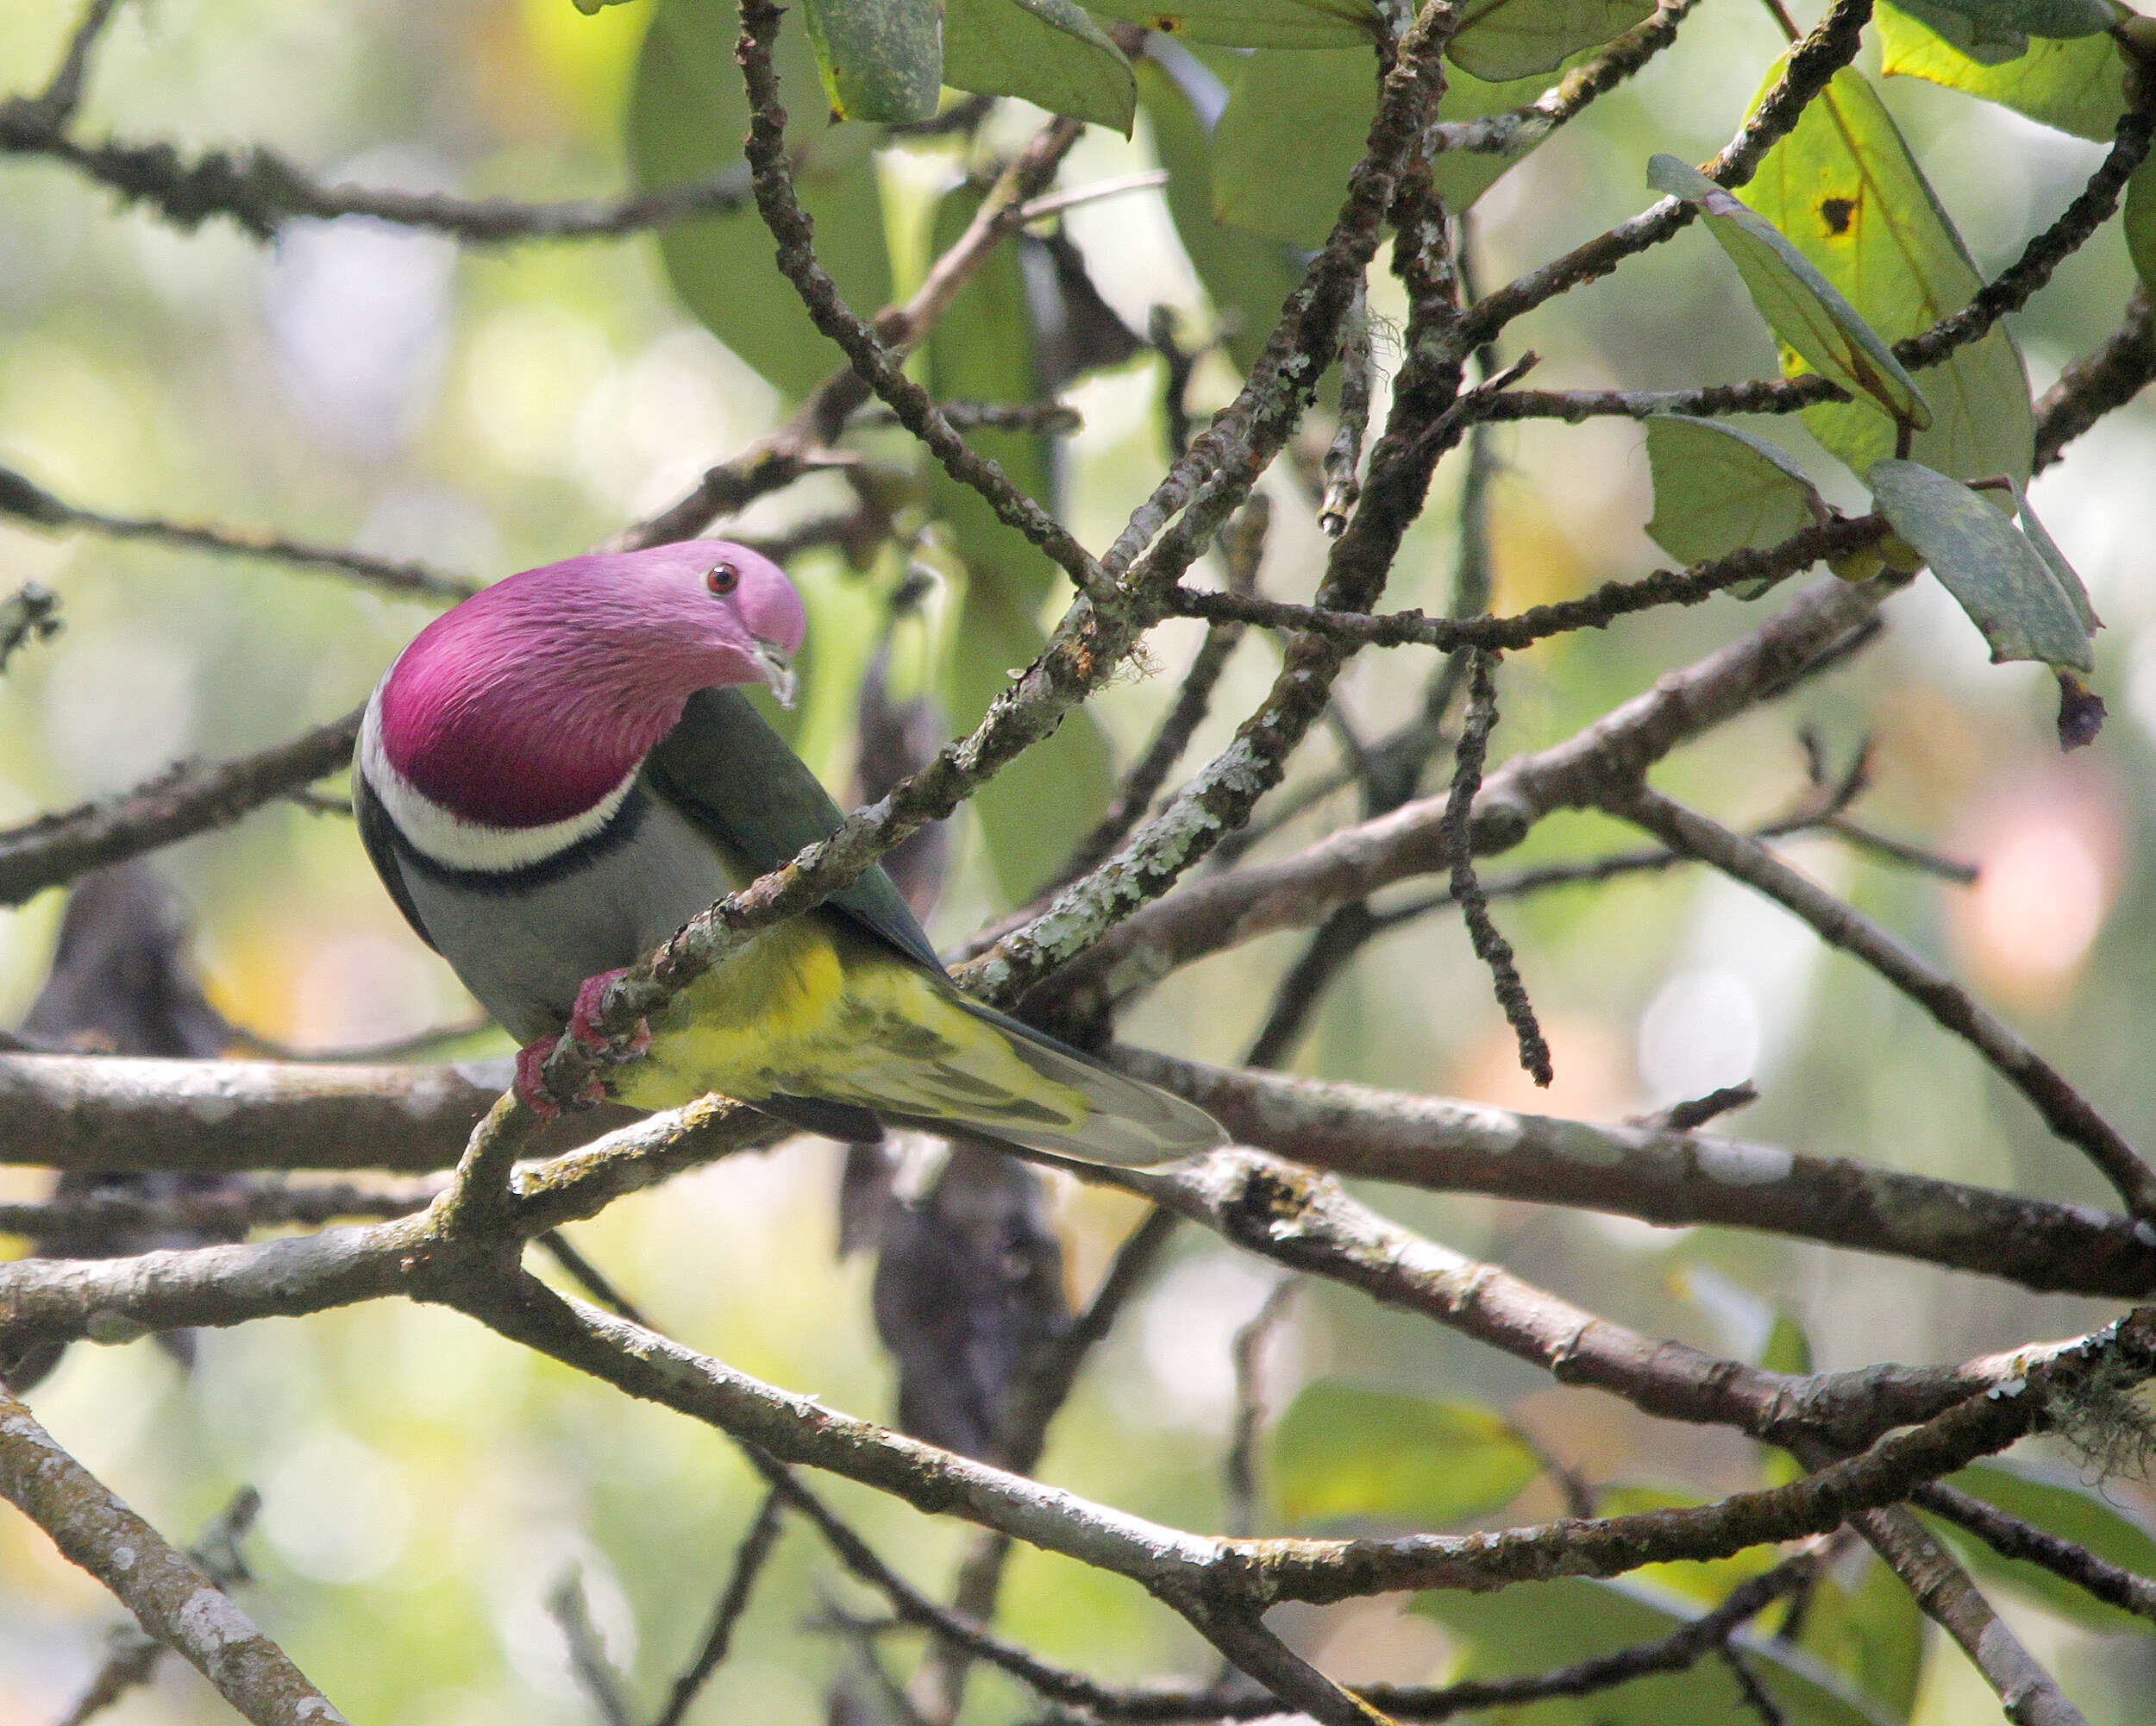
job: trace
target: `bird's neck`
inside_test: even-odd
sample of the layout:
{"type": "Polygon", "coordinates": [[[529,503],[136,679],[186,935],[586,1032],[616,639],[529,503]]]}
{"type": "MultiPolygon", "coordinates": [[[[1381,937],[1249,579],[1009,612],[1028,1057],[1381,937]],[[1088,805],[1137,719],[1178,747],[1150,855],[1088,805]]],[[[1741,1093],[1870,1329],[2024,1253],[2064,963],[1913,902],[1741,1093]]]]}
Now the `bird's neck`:
{"type": "Polygon", "coordinates": [[[644,757],[679,721],[686,692],[654,685],[634,667],[600,665],[592,643],[573,643],[573,655],[551,651],[546,641],[519,643],[516,650],[491,650],[487,642],[448,632],[415,641],[377,690],[370,714],[369,763],[457,822],[490,830],[532,831],[574,825],[618,803],[644,757]]]}

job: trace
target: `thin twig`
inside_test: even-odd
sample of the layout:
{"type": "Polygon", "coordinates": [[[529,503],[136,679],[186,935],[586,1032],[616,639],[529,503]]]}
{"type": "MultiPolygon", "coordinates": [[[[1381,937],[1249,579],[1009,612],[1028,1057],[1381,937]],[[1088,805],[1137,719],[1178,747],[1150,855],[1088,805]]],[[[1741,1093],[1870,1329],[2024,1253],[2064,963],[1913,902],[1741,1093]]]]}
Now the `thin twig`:
{"type": "Polygon", "coordinates": [[[755,1584],[782,1528],[780,1495],[774,1490],[768,1491],[736,1550],[728,1582],[714,1611],[712,1622],[696,1658],[673,1685],[666,1704],[655,1718],[654,1726],[678,1726],[699,1692],[727,1657],[734,1633],[747,1607],[755,1584]]]}
{"type": "Polygon", "coordinates": [[[70,505],[14,471],[0,468],[0,513],[47,529],[91,530],[114,538],[141,540],[188,549],[323,567],[356,577],[390,592],[453,600],[470,596],[481,585],[472,579],[446,574],[417,562],[379,558],[349,549],[222,527],[175,523],[160,518],[117,516],[70,505]]]}
{"type": "Polygon", "coordinates": [[[1490,970],[1498,1001],[1516,1037],[1520,1064],[1539,1087],[1547,1088],[1554,1077],[1550,1052],[1518,972],[1510,945],[1496,928],[1476,879],[1470,819],[1475,797],[1480,788],[1488,739],[1499,717],[1489,657],[1478,652],[1471,657],[1469,710],[1455,751],[1456,766],[1444,824],[1451,861],[1451,889],[1468,928],[1476,955],[1490,970]]]}
{"type": "Polygon", "coordinates": [[[591,1621],[586,1603],[581,1570],[572,1564],[559,1579],[547,1600],[548,1610],[562,1633],[573,1673],[607,1726],[632,1726],[632,1720],[619,1675],[606,1655],[600,1635],[591,1621]]]}
{"type": "Polygon", "coordinates": [[[1224,1460],[1224,1531],[1232,1537],[1242,1538],[1256,1534],[1259,1490],[1257,1453],[1265,1417],[1265,1403],[1260,1372],[1263,1353],[1285,1316],[1299,1284],[1292,1275],[1276,1280],[1256,1314],[1236,1332],[1230,1346],[1236,1391],[1230,1441],[1224,1460]]]}
{"type": "Polygon", "coordinates": [[[2082,1150],[2116,1189],[2137,1217],[2156,1221],[2156,1174],[2093,1105],[2012,1029],[1914,950],[1782,861],[1768,850],[1640,784],[1634,789],[1613,788],[1604,804],[1610,813],[1633,822],[1675,850],[1687,851],[1757,889],[1809,925],[1823,940],[1865,963],[1925,1010],[1943,1028],[1966,1041],[2029,1102],[2055,1134],[2082,1150]]]}
{"type": "Polygon", "coordinates": [[[1963,1528],[2006,1557],[2043,1566],[2102,1602],[2156,1622],[2156,1582],[2106,1560],[2084,1547],[2029,1523],[1945,1482],[1934,1482],[1915,1490],[1910,1502],[1963,1528]]]}

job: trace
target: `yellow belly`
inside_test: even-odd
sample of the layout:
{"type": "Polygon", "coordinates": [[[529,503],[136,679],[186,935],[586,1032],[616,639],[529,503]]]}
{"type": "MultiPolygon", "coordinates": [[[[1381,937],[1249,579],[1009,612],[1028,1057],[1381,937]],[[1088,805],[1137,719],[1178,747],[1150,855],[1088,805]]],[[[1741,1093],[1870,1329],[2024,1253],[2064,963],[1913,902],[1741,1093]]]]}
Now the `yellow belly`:
{"type": "Polygon", "coordinates": [[[968,1012],[952,985],[904,961],[840,922],[811,914],[780,925],[699,979],[651,1020],[652,1045],[645,1058],[617,1070],[612,1088],[621,1101],[647,1109],[669,1108],[714,1090],[752,1103],[775,1095],[820,1098],[893,1115],[973,1127],[994,1135],[1001,1126],[1076,1132],[1093,1113],[1083,1093],[1037,1070],[997,1026],[968,1012]]]}

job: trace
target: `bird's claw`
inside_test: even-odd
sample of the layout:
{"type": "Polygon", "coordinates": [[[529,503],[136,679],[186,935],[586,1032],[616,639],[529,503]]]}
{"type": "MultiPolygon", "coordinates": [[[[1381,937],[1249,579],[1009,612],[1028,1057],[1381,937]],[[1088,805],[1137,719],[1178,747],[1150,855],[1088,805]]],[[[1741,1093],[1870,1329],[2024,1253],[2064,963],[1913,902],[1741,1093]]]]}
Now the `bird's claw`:
{"type": "Polygon", "coordinates": [[[580,989],[567,1026],[568,1034],[610,1064],[639,1058],[648,1051],[653,1039],[647,1022],[640,1018],[632,1034],[624,1041],[617,1043],[602,1034],[596,1026],[605,989],[626,973],[624,967],[586,979],[580,989]]]}
{"type": "MultiPolygon", "coordinates": [[[[559,1119],[564,1112],[548,1086],[542,1068],[556,1046],[556,1039],[544,1036],[523,1047],[517,1056],[515,1089],[517,1097],[543,1121],[550,1122],[559,1119]]],[[[606,1100],[603,1081],[595,1074],[586,1080],[576,1100],[580,1104],[594,1103],[606,1100]]]]}

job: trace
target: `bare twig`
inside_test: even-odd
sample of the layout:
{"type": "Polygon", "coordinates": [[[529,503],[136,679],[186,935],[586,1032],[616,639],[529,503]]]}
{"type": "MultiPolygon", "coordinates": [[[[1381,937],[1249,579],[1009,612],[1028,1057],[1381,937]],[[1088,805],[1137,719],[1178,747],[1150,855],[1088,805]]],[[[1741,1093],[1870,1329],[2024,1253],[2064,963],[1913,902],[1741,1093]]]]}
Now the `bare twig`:
{"type": "Polygon", "coordinates": [[[606,1655],[599,1635],[591,1621],[586,1604],[581,1570],[573,1564],[561,1577],[547,1598],[548,1610],[562,1633],[573,1673],[606,1726],[633,1726],[620,1678],[606,1655]]]}
{"type": "Polygon", "coordinates": [[[1911,1503],[1961,1527],[2006,1557],[2038,1565],[2086,1591],[2094,1598],[2156,1622],[2156,1580],[2142,1577],[2109,1561],[2078,1544],[2036,1527],[1943,1481],[1921,1486],[1911,1494],[1911,1503]]]}
{"type": "Polygon", "coordinates": [[[1474,799],[1480,788],[1487,740],[1498,718],[1489,657],[1478,652],[1470,659],[1470,705],[1455,753],[1456,769],[1442,825],[1451,866],[1451,889],[1464,916],[1476,954],[1490,970],[1498,1000],[1517,1039],[1520,1064],[1539,1086],[1546,1088],[1554,1077],[1550,1052],[1516,968],[1511,946],[1497,930],[1475,879],[1470,817],[1474,799]]]}
{"type": "Polygon", "coordinates": [[[749,1604],[752,1591],[781,1529],[780,1495],[776,1489],[768,1491],[737,1548],[729,1578],[699,1654],[671,1688],[666,1705],[655,1718],[655,1726],[679,1726],[688,1707],[727,1656],[735,1631],[749,1604]]]}
{"type": "Polygon", "coordinates": [[[1449,153],[1491,154],[1514,158],[1525,155],[1559,127],[1582,113],[1598,96],[1619,86],[1677,39],[1677,27],[1697,0],[1665,0],[1652,16],[1612,41],[1597,54],[1570,70],[1532,103],[1470,121],[1435,122],[1429,129],[1430,141],[1449,153]]]}
{"type": "Polygon", "coordinates": [[[344,549],[216,526],[179,524],[160,518],[117,516],[68,504],[12,470],[0,468],[0,513],[50,530],[84,530],[116,538],[141,540],[192,550],[318,566],[356,577],[391,592],[452,600],[469,596],[481,585],[472,579],[448,574],[417,562],[385,559],[344,549]]]}
{"type": "MultiPolygon", "coordinates": [[[[1858,53],[1864,25],[1871,16],[1871,0],[1837,0],[1813,31],[1790,53],[1777,85],[1763,96],[1733,139],[1704,169],[1709,178],[1732,190],[1747,182],[1767,148],[1792,129],[1810,103],[1858,53]]],[[[1691,204],[1666,197],[1645,211],[1551,262],[1524,273],[1479,301],[1467,314],[1468,331],[1476,342],[1489,339],[1512,321],[1557,295],[1608,274],[1626,259],[1667,239],[1689,223],[1695,212],[1691,204]]]]}
{"type": "Polygon", "coordinates": [[[1223,1463],[1225,1511],[1223,1527],[1231,1536],[1243,1538],[1256,1533],[1260,1484],[1257,1476],[1257,1451],[1266,1413],[1260,1373],[1264,1352],[1285,1316],[1299,1283],[1294,1277],[1284,1277],[1276,1281],[1256,1314],[1237,1330],[1230,1348],[1237,1387],[1230,1441],[1223,1463]]]}
{"type": "Polygon", "coordinates": [[[2156,1221],[2156,1174],[2097,1110],[2019,1035],[1914,950],[1800,874],[1759,843],[1736,834],[1640,783],[1634,791],[1614,788],[1604,806],[1651,832],[1671,848],[1692,854],[1764,894],[1811,926],[1825,942],[1857,957],[1921,1007],[1942,1027],[1967,1042],[2027,1100],[2057,1135],[2082,1150],[2113,1183],[2137,1217],[2156,1221]]]}

